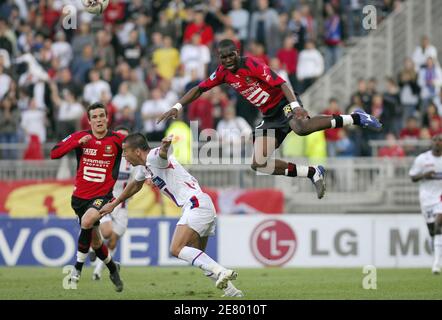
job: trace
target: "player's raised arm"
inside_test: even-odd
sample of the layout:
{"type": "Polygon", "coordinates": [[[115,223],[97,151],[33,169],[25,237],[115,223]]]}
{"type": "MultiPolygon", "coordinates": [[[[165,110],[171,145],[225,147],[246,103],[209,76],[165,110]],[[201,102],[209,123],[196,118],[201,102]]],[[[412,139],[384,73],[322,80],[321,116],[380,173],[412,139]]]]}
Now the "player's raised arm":
{"type": "Polygon", "coordinates": [[[157,119],[157,123],[159,123],[164,120],[166,121],[171,118],[176,119],[179,111],[183,106],[188,104],[200,97],[203,92],[203,91],[199,86],[195,86],[186,93],[185,94],[170,110],[162,114],[158,120],[157,119]]]}
{"type": "Polygon", "coordinates": [[[167,120],[171,118],[176,119],[179,111],[183,106],[188,104],[192,102],[201,96],[205,91],[209,90],[214,87],[224,83],[223,69],[220,67],[210,75],[210,77],[200,83],[196,86],[192,88],[187,92],[184,95],[170,110],[161,115],[157,122],[158,123],[164,120],[167,120]]]}
{"type": "Polygon", "coordinates": [[[159,154],[159,156],[163,159],[167,160],[168,158],[170,148],[173,137],[173,135],[169,135],[168,137],[163,138],[161,144],[159,154]]]}
{"type": "Polygon", "coordinates": [[[51,151],[50,154],[51,159],[56,159],[60,158],[72,150],[76,148],[86,144],[92,137],[90,134],[82,135],[84,136],[79,136],[79,134],[72,134],[67,137],[55,145],[51,151]]]}
{"type": "Polygon", "coordinates": [[[100,217],[102,217],[110,213],[121,203],[128,199],[141,190],[144,183],[144,180],[139,181],[135,179],[128,183],[128,184],[123,191],[119,197],[103,206],[100,210],[99,213],[100,213],[100,217]]]}

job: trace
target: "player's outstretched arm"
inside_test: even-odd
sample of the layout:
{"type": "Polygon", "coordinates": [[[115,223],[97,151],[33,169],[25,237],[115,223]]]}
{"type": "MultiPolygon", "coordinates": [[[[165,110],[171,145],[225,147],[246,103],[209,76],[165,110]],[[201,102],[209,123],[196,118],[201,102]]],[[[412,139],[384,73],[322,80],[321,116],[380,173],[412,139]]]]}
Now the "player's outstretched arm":
{"type": "Polygon", "coordinates": [[[178,115],[179,110],[181,109],[183,105],[187,105],[195,100],[199,97],[200,97],[203,92],[199,86],[195,86],[186,93],[185,94],[170,110],[164,113],[158,118],[157,123],[159,123],[163,121],[166,121],[171,118],[176,119],[178,115]]]}
{"type": "Polygon", "coordinates": [[[116,199],[108,203],[101,208],[99,212],[100,213],[100,217],[102,217],[110,213],[122,202],[123,202],[135,194],[140,191],[144,183],[144,181],[142,181],[132,180],[125,188],[120,196],[116,199]]]}
{"type": "Polygon", "coordinates": [[[83,136],[79,139],[77,134],[72,134],[55,145],[51,151],[50,154],[51,159],[56,159],[60,158],[72,150],[80,146],[85,145],[91,138],[92,140],[92,136],[88,134],[83,136]]]}

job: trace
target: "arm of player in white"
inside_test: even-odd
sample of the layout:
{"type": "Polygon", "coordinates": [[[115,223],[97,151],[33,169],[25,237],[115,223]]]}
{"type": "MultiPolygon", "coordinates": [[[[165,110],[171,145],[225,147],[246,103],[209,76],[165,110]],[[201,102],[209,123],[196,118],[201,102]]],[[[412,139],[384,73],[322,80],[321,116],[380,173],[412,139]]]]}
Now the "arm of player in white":
{"type": "Polygon", "coordinates": [[[147,178],[144,170],[138,170],[133,180],[128,183],[119,197],[113,201],[110,202],[103,206],[103,207],[99,212],[101,217],[110,213],[121,203],[128,199],[141,190],[144,182],[147,178]]]}

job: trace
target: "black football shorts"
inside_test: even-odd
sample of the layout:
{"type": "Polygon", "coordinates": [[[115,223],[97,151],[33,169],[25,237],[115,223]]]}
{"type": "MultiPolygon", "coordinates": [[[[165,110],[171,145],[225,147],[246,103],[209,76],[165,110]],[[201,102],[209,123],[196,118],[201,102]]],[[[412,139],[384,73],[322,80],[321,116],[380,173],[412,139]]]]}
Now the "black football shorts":
{"type": "MultiPolygon", "coordinates": [[[[285,138],[292,130],[289,124],[289,120],[291,119],[292,115],[292,109],[285,97],[278,104],[278,105],[271,109],[268,114],[263,114],[263,118],[260,124],[254,129],[253,134],[253,143],[256,137],[263,136],[268,136],[273,135],[276,139],[276,148],[278,148],[281,144],[285,138]]],[[[298,94],[295,94],[298,102],[302,106],[303,106],[298,94]]]]}
{"type": "MultiPolygon", "coordinates": [[[[81,223],[81,219],[82,217],[89,208],[94,208],[98,210],[100,210],[104,205],[110,201],[113,197],[112,193],[111,193],[104,196],[95,197],[91,199],[83,199],[73,196],[72,195],[71,202],[71,206],[75,212],[78,217],[79,223],[80,225],[81,223]]],[[[100,223],[99,219],[97,222],[93,225],[97,227],[100,223]]]]}

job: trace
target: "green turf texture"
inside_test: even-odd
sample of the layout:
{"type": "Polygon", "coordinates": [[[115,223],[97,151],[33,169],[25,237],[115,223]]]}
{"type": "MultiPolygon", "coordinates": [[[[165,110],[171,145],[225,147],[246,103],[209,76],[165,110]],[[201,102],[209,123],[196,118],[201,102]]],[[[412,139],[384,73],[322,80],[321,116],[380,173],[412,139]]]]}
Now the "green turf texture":
{"type": "MultiPolygon", "coordinates": [[[[171,268],[167,267],[123,267],[120,273],[125,285],[123,293],[116,293],[109,279],[107,269],[100,281],[91,281],[92,267],[86,267],[83,271],[81,280],[76,290],[63,290],[62,281],[66,274],[62,274],[62,268],[28,267],[0,267],[0,300],[11,299],[88,299],[130,299],[191,300],[226,299],[221,297],[222,291],[215,288],[214,283],[203,275],[201,270],[190,267],[171,268]]],[[[320,268],[269,268],[267,269],[237,269],[239,275],[234,284],[245,293],[244,299],[295,300],[301,299],[385,299],[442,299],[442,275],[433,275],[429,269],[377,269],[377,290],[367,290],[362,288],[363,273],[361,268],[342,269],[320,268]]]]}

